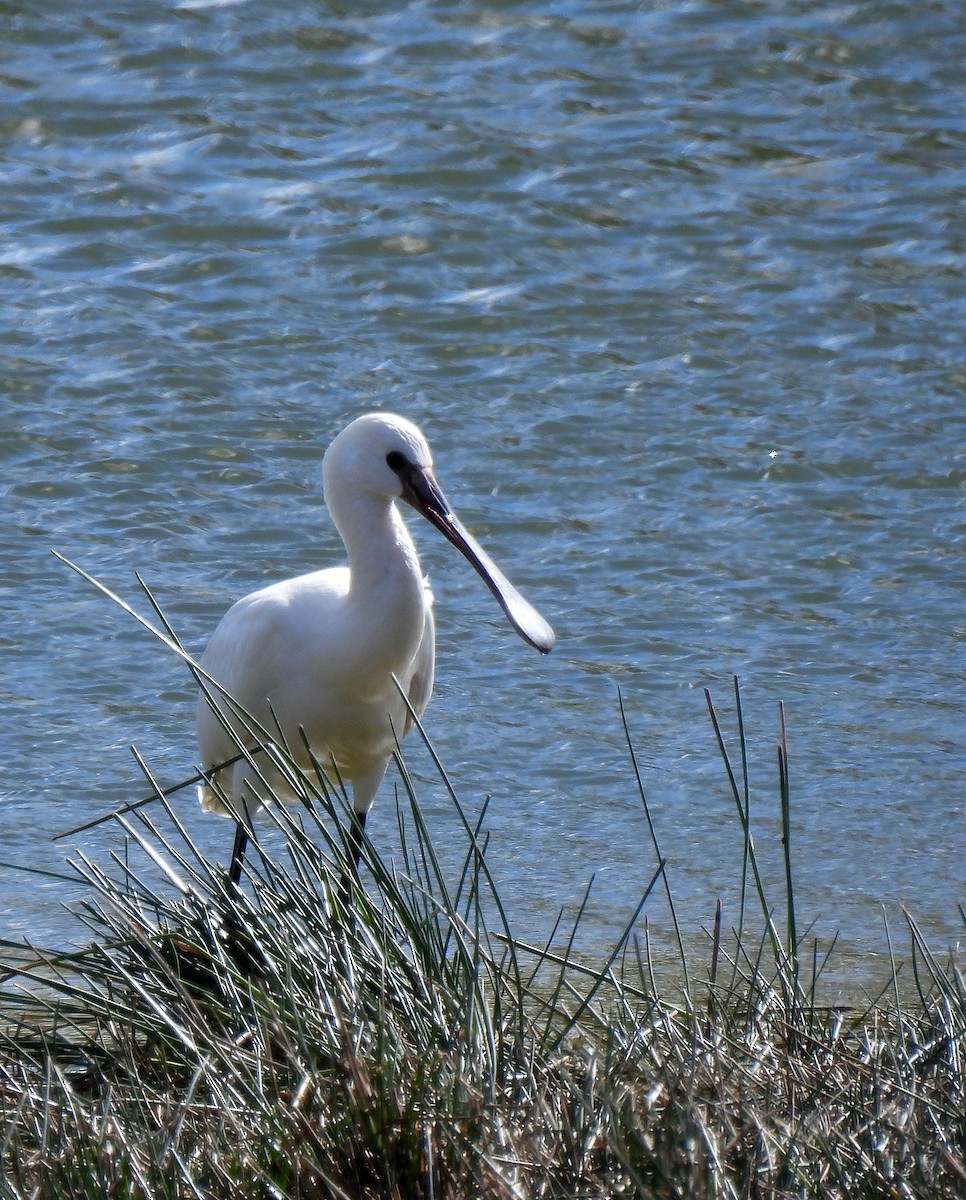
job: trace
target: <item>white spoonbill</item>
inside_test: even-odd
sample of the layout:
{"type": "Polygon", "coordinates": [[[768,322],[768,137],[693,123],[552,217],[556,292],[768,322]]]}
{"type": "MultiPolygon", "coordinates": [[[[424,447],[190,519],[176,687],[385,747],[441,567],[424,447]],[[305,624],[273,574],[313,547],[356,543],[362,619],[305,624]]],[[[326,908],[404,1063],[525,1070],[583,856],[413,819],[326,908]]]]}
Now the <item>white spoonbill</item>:
{"type": "MultiPolygon", "coordinates": [[[[422,514],[476,567],[521,638],[544,654],[553,649],[554,630],[515,589],[452,512],[433,475],[430,448],[420,430],[408,420],[388,413],[372,413],[355,419],[333,440],[322,461],[324,499],[347,552],[348,565],[317,571],[268,586],[239,600],[221,620],[201,661],[202,669],[269,732],[279,730],[290,752],[310,770],[302,734],[320,765],[351,785],[353,818],[350,824],[350,845],[357,864],[364,823],[397,742],[413,723],[393,676],[419,716],[424,712],[433,688],[435,647],[431,595],[408,530],[394,501],[402,499],[422,514]]],[[[197,710],[197,732],[202,762],[212,781],[199,787],[202,808],[234,816],[237,822],[229,878],[237,884],[252,814],[260,806],[266,784],[274,794],[289,799],[283,782],[267,762],[256,767],[238,754],[238,744],[224,725],[228,722],[241,744],[254,747],[257,738],[222,697],[201,695],[197,710]]]]}

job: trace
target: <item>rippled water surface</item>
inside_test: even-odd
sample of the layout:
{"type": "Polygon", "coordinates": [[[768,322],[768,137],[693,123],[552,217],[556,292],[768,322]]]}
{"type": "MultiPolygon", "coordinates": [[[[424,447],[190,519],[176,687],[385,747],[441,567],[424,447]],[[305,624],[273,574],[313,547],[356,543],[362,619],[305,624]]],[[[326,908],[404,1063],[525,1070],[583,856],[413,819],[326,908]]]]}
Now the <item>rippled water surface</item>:
{"type": "MultiPolygon", "coordinates": [[[[450,499],[510,576],[558,628],[558,649],[545,661],[518,642],[472,571],[426,526],[414,529],[437,596],[440,676],[427,728],[466,806],[475,811],[488,794],[491,864],[520,936],[542,936],[596,875],[583,941],[589,954],[615,937],[656,867],[620,723],[619,689],[684,929],[698,944],[721,895],[726,923],[736,921],[741,839],[701,690],[710,688],[735,751],[732,674],[741,676],[758,844],[781,906],[776,754],[779,700],[787,706],[797,913],[824,940],[841,930],[840,985],[876,977],[886,915],[899,943],[905,903],[939,950],[963,933],[956,903],[966,901],[966,353],[966,18],[960,3],[580,3],[91,3],[71,16],[57,4],[0,3],[0,342],[2,349],[0,648],[5,735],[0,744],[0,858],[57,870],[65,852],[103,856],[123,843],[113,824],[54,845],[51,835],[144,793],[131,742],[165,781],[185,777],[195,765],[192,688],[177,660],[49,553],[56,548],[138,604],[140,571],[190,648],[199,650],[229,602],[261,583],[338,560],[342,550],[322,508],[317,466],[326,443],[351,416],[377,406],[402,411],[424,426],[450,499]]],[[[0,872],[1,936],[56,941],[77,935],[61,904],[79,893],[52,878],[0,872]]],[[[427,755],[412,745],[408,758],[442,839],[452,818],[427,755]]],[[[182,799],[193,833],[214,856],[227,856],[231,830],[182,799]]],[[[386,781],[369,828],[392,845],[392,784],[386,781]]],[[[646,911],[657,951],[667,942],[667,907],[655,897],[646,911]]]]}

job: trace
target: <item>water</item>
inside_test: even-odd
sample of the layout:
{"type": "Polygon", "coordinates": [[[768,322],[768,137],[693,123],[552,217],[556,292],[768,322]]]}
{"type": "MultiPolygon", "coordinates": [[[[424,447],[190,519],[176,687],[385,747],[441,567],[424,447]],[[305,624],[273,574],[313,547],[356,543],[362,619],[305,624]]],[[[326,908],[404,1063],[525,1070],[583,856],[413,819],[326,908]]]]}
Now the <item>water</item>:
{"type": "MultiPolygon", "coordinates": [[[[558,649],[545,661],[517,641],[475,576],[428,527],[414,529],[438,598],[439,680],[427,727],[465,804],[474,811],[488,794],[491,862],[520,936],[541,937],[596,877],[581,945],[592,955],[615,937],[656,867],[620,724],[619,688],[683,926],[698,953],[718,896],[733,923],[742,843],[701,693],[710,687],[735,750],[731,675],[740,675],[750,742],[756,836],[776,907],[782,899],[775,746],[782,699],[789,727],[797,914],[824,941],[841,931],[833,985],[846,990],[884,976],[885,920],[904,951],[901,903],[909,906],[938,951],[963,934],[956,903],[966,899],[964,568],[966,564],[966,288],[966,20],[958,3],[751,4],[465,3],[255,5],[188,0],[181,4],[4,5],[0,21],[2,462],[0,645],[6,735],[0,746],[0,855],[57,872],[66,852],[104,858],[123,843],[111,824],[55,845],[50,836],[145,792],[129,743],[169,782],[194,765],[191,689],[177,660],[49,554],[55,547],[139,604],[135,570],[152,584],[185,641],[197,651],[231,600],[270,580],[338,560],[340,548],[321,505],[317,463],[328,440],[357,412],[385,406],[418,420],[434,444],[439,476],[461,516],[559,631],[558,649]]],[[[83,892],[54,878],[0,872],[0,936],[59,942],[79,936],[64,906],[83,892]]],[[[408,749],[431,818],[446,838],[447,804],[424,751],[408,749]]],[[[227,857],[231,831],[183,799],[193,832],[214,856],[227,857]]],[[[646,910],[656,952],[671,954],[667,909],[656,896],[646,910]]],[[[392,785],[386,782],[370,830],[392,845],[392,785]]]]}

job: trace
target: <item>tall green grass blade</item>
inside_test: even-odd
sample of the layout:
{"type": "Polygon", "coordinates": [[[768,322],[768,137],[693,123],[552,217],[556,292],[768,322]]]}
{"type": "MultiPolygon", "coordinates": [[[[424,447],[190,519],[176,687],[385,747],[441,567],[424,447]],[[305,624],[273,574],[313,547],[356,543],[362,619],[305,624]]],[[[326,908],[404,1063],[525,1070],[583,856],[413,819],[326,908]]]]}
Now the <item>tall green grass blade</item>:
{"type": "MultiPolygon", "coordinates": [[[[759,866],[750,824],[750,814],[743,800],[743,792],[738,787],[735,774],[720,726],[710,691],[705,689],[705,697],[715,736],[741,826],[748,860],[750,864],[764,924],[776,960],[784,970],[788,968],[789,961],[782,942],[775,927],[771,908],[767,900],[764,884],[759,866]]],[[[744,738],[742,726],[741,734],[742,742],[744,738]]]]}
{"type": "MultiPolygon", "coordinates": [[[[664,861],[647,800],[642,776],[630,733],[622,696],[618,688],[618,699],[622,725],[638,791],[653,847],[659,863],[664,861]]],[[[687,959],[669,880],[666,872],[662,871],[661,875],[677,944],[685,994],[690,996],[691,990],[687,959]]]]}
{"type": "Polygon", "coordinates": [[[791,860],[791,840],[790,791],[788,767],[788,744],[784,705],[780,703],[780,742],[778,748],[779,785],[782,832],[782,845],[786,884],[787,942],[787,951],[793,972],[797,979],[799,968],[799,940],[795,914],[794,891],[791,860]]]}
{"type": "Polygon", "coordinates": [[[732,680],[739,745],[742,783],[740,803],[743,838],[742,863],[739,896],[738,939],[742,938],[745,927],[745,916],[748,888],[748,875],[751,856],[750,836],[751,824],[751,795],[744,718],[740,686],[738,677],[733,675],[732,680]]]}

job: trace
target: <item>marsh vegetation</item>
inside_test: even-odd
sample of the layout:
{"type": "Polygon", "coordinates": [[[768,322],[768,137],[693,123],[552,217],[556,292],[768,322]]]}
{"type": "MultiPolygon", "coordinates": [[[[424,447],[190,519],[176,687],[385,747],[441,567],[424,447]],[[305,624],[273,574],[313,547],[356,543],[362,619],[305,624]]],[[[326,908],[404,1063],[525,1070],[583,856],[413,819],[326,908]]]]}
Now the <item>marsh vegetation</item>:
{"type": "MultiPolygon", "coordinates": [[[[515,939],[488,870],[485,814],[469,817],[447,789],[465,836],[462,866],[445,872],[401,759],[400,855],[389,862],[367,841],[360,875],[346,891],[342,879],[349,867],[343,799],[274,748],[279,764],[298,782],[305,804],[297,811],[271,806],[270,817],[286,829],[280,853],[257,847],[237,889],[197,850],[165,795],[116,818],[139,853],[116,857],[107,868],[80,857],[71,866],[90,892],[76,916],[87,927],[82,950],[54,954],[7,944],[0,1047],[3,1189],[9,1197],[683,1197],[960,1197],[966,1193],[966,989],[954,955],[930,951],[911,916],[881,994],[848,1008],[824,1006],[817,995],[823,956],[798,936],[791,882],[774,907],[761,881],[747,807],[744,744],[733,759],[709,704],[746,851],[741,927],[709,930],[707,955],[697,962],[682,947],[676,971],[658,973],[649,951],[644,916],[653,907],[676,923],[672,888],[654,828],[655,870],[621,939],[593,965],[572,952],[581,910],[539,947],[515,939]]],[[[779,748],[779,801],[787,827],[790,803],[783,736],[779,748]]]]}

